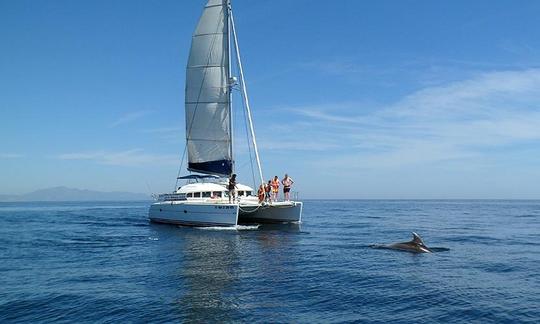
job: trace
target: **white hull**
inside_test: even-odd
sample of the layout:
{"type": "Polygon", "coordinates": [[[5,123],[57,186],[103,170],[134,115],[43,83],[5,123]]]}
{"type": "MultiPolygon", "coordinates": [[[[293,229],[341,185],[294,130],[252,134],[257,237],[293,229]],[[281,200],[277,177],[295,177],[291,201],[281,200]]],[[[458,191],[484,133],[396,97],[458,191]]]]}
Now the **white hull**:
{"type": "Polygon", "coordinates": [[[302,202],[274,202],[274,203],[259,205],[246,205],[240,204],[240,213],[239,218],[240,222],[253,223],[301,223],[301,218],[303,205],[302,202]]]}
{"type": "Polygon", "coordinates": [[[238,215],[239,209],[237,204],[222,204],[196,203],[173,201],[157,202],[152,204],[149,211],[149,217],[152,222],[164,223],[188,226],[234,226],[238,224],[238,215]]]}
{"type": "Polygon", "coordinates": [[[278,202],[260,205],[249,202],[229,204],[230,203],[216,202],[163,201],[152,204],[149,211],[149,217],[152,222],[164,223],[188,226],[234,226],[240,223],[301,223],[302,202],[278,202]]]}

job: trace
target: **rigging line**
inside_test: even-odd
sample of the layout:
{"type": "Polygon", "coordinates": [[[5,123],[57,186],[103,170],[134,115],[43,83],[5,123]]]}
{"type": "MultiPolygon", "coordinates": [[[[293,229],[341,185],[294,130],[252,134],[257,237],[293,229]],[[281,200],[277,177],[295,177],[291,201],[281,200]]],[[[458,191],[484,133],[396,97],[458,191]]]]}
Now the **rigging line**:
{"type": "MultiPolygon", "coordinates": [[[[251,171],[252,177],[253,185],[255,189],[258,189],[257,183],[255,179],[256,178],[253,163],[254,157],[253,159],[252,146],[252,141],[250,141],[250,136],[248,127],[249,123],[247,114],[247,110],[245,97],[244,92],[240,90],[240,94],[243,100],[242,101],[242,105],[243,109],[242,109],[246,134],[246,140],[248,148],[249,156],[249,163],[251,171]]],[[[241,75],[240,70],[240,68],[237,63],[236,70],[237,74],[241,75]]],[[[241,78],[240,77],[240,82],[244,82],[245,81],[241,78]]],[[[235,49],[235,53],[236,55],[236,51],[235,49]]]]}
{"type": "MultiPolygon", "coordinates": [[[[238,89],[235,90],[239,91],[242,98],[242,105],[243,109],[242,109],[246,134],[246,141],[248,149],[249,155],[249,163],[251,171],[253,184],[254,188],[258,188],[257,184],[256,186],[255,173],[253,163],[253,154],[251,148],[251,144],[248,126],[247,107],[246,109],[245,99],[244,95],[242,91],[238,89]]],[[[238,74],[240,74],[239,69],[239,65],[235,66],[237,75],[238,74]]]]}
{"type": "MultiPolygon", "coordinates": [[[[246,114],[247,109],[245,105],[245,101],[246,100],[242,100],[243,105],[242,103],[244,109],[242,109],[244,118],[244,123],[245,127],[247,144],[248,148],[250,162],[250,166],[252,175],[252,177],[254,188],[259,188],[256,184],[255,175],[253,164],[253,158],[252,154],[250,137],[248,128],[248,124],[247,113],[246,114]]],[[[241,95],[243,99],[244,99],[244,95],[241,91],[241,95]]]]}
{"type": "Polygon", "coordinates": [[[177,174],[176,181],[173,192],[175,192],[177,188],[179,180],[180,174],[182,169],[185,156],[185,155],[187,148],[187,143],[184,147],[184,151],[183,152],[180,166],[177,174]]]}
{"type": "MultiPolygon", "coordinates": [[[[187,143],[187,139],[191,133],[191,132],[198,107],[199,107],[199,102],[203,87],[206,77],[208,69],[205,69],[199,90],[197,98],[197,102],[194,109],[192,118],[191,119],[188,130],[186,134],[186,142],[184,147],[184,151],[182,157],[181,164],[179,170],[177,174],[177,179],[180,174],[183,164],[188,144],[187,143]]],[[[216,27],[216,31],[213,35],[211,45],[209,49],[206,62],[209,63],[211,58],[212,51],[214,47],[220,24],[218,23],[216,27]]],[[[178,183],[178,178],[176,181],[174,190],[176,190],[178,183]]],[[[223,14],[223,4],[221,10],[220,15],[223,14]]],[[[225,15],[223,20],[225,21],[225,15]]],[[[223,34],[222,32],[218,34],[223,34]]],[[[186,87],[187,89],[187,84],[186,87]]]]}
{"type": "Polygon", "coordinates": [[[240,72],[240,77],[242,80],[242,90],[244,94],[246,110],[247,110],[247,115],[250,123],[249,123],[256,160],[260,178],[261,182],[264,182],[264,178],[262,172],[260,158],[257,146],[253,124],[251,115],[251,111],[248,98],[247,91],[247,87],[245,82],[239,48],[235,26],[234,20],[234,16],[231,10],[230,15],[230,20],[232,28],[232,33],[234,37],[234,43],[236,51],[237,61],[240,72]]]}

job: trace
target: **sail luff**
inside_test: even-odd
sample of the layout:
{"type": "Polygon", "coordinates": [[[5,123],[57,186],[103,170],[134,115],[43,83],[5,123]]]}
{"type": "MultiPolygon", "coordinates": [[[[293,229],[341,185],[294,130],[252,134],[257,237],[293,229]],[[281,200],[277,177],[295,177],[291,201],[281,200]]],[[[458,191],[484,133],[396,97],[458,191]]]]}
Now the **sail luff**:
{"type": "Polygon", "coordinates": [[[230,114],[230,92],[229,85],[230,71],[228,11],[228,0],[210,0],[206,5],[193,35],[186,73],[185,109],[186,121],[186,139],[188,154],[188,170],[207,174],[228,175],[232,172],[232,164],[230,114]]]}

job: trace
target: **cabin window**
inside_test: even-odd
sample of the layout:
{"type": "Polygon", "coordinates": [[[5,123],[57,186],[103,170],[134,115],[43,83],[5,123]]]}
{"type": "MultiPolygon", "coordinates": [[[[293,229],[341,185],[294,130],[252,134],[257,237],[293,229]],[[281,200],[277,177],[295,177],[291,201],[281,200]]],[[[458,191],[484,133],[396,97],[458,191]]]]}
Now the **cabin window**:
{"type": "Polygon", "coordinates": [[[197,192],[193,194],[193,197],[198,198],[200,198],[201,194],[200,192],[197,192]]]}
{"type": "Polygon", "coordinates": [[[244,191],[238,191],[238,196],[243,196],[244,195],[244,191]]]}
{"type": "Polygon", "coordinates": [[[211,196],[211,192],[203,192],[202,195],[203,198],[210,198],[211,196]]]}
{"type": "Polygon", "coordinates": [[[250,191],[246,191],[246,196],[251,196],[252,194],[252,192],[250,191]]]}
{"type": "Polygon", "coordinates": [[[189,198],[193,197],[193,194],[191,193],[187,193],[186,197],[187,196],[189,198]]]}
{"type": "Polygon", "coordinates": [[[222,197],[222,192],[213,192],[213,195],[211,195],[215,198],[219,198],[222,197]]]}

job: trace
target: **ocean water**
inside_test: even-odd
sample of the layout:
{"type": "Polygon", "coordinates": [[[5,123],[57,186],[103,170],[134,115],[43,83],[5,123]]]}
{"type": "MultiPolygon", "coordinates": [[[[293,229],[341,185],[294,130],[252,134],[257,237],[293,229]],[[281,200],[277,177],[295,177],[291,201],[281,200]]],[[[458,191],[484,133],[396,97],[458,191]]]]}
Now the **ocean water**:
{"type": "Polygon", "coordinates": [[[332,201],[306,200],[302,225],[247,226],[232,230],[187,228],[149,223],[147,219],[148,203],[0,203],[0,322],[285,322],[294,323],[361,322],[536,323],[540,322],[540,201],[414,201],[366,200],[332,201]],[[446,252],[419,254],[369,248],[373,244],[382,244],[409,240],[411,231],[419,232],[428,246],[449,248],[446,252]]]}

